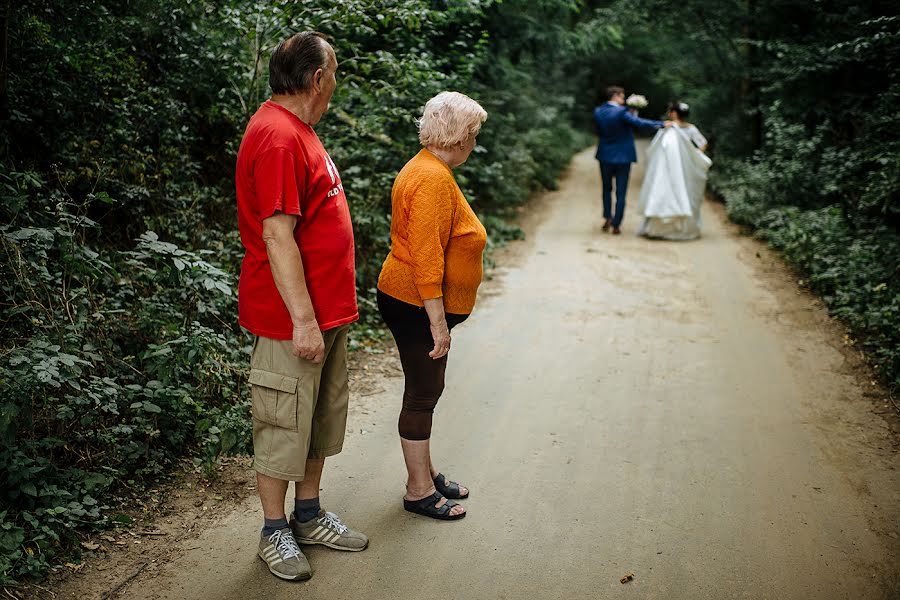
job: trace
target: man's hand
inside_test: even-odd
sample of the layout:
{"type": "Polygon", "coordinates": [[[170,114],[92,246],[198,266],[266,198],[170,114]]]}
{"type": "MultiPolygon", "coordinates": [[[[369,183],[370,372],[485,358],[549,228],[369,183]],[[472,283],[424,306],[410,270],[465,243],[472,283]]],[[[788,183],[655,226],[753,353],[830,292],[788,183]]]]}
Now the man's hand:
{"type": "Polygon", "coordinates": [[[292,338],[292,353],[296,356],[319,364],[324,358],[324,340],[318,325],[306,284],[303,265],[299,249],[293,233],[298,219],[297,215],[290,215],[278,212],[263,220],[263,239],[265,243],[274,281],[293,323],[292,338]]]}
{"type": "Polygon", "coordinates": [[[666,128],[672,127],[674,124],[674,122],[670,120],[665,120],[664,123],[663,127],[666,128]]]}
{"type": "Polygon", "coordinates": [[[434,349],[428,354],[432,359],[438,359],[446,355],[450,351],[451,338],[449,329],[445,318],[436,323],[430,323],[430,327],[434,343],[434,349]]]}
{"type": "Polygon", "coordinates": [[[301,322],[293,326],[293,344],[292,353],[296,356],[316,363],[320,363],[324,360],[325,350],[324,339],[317,323],[315,320],[301,322]]]}

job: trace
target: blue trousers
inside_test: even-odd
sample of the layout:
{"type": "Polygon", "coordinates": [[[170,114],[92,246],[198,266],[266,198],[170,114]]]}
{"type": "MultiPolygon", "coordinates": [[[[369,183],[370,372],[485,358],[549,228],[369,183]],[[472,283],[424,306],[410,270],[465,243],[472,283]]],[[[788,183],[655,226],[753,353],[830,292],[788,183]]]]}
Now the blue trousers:
{"type": "Polygon", "coordinates": [[[600,162],[600,166],[602,182],[603,212],[604,219],[611,219],[613,227],[619,228],[624,217],[628,182],[630,173],[631,163],[612,163],[600,162]],[[613,181],[615,181],[616,202],[614,214],[612,210],[612,197],[613,181]]]}

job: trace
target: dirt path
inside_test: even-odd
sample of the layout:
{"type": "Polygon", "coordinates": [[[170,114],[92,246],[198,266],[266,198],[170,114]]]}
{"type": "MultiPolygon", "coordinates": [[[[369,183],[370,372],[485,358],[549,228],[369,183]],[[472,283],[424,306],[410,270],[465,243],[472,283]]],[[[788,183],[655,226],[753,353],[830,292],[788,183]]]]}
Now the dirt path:
{"type": "Polygon", "coordinates": [[[290,584],[273,578],[254,554],[261,514],[253,497],[176,546],[168,559],[136,577],[118,597],[182,599],[308,598],[313,599],[556,599],[891,598],[900,592],[898,526],[900,507],[896,437],[879,409],[878,389],[861,380],[854,358],[842,348],[841,332],[756,242],[738,237],[715,205],[705,207],[705,238],[691,243],[652,242],[634,237],[639,171],[633,184],[623,237],[599,233],[598,167],[588,151],[578,155],[560,190],[545,197],[542,221],[520,259],[486,290],[474,316],[455,332],[446,391],[435,418],[434,456],[439,467],[472,488],[468,518],[455,524],[434,522],[402,512],[404,475],[395,424],[402,379],[373,375],[364,407],[352,413],[347,448],[328,465],[323,494],[325,505],[371,535],[371,548],[357,555],[312,548],[307,553],[316,573],[309,583],[290,584]],[[618,578],[633,571],[635,580],[623,585],[618,578]]]}

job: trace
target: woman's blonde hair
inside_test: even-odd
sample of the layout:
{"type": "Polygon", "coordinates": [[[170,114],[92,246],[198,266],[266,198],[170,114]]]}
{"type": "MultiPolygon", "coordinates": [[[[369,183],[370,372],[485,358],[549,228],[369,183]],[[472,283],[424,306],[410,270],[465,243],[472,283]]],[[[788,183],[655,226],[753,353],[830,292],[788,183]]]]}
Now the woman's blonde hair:
{"type": "Polygon", "coordinates": [[[444,91],[438,94],[426,103],[423,115],[417,122],[420,142],[424,146],[434,146],[444,149],[448,149],[464,142],[468,139],[477,135],[482,125],[487,118],[487,113],[478,102],[459,92],[444,91]]]}

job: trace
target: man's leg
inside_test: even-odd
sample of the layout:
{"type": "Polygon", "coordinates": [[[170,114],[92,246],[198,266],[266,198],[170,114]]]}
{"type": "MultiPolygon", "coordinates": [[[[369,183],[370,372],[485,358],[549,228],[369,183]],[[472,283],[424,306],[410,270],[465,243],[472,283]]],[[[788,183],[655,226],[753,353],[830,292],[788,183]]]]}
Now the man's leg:
{"type": "Polygon", "coordinates": [[[282,579],[289,580],[308,580],[312,574],[311,567],[297,544],[284,512],[284,501],[288,486],[288,481],[274,478],[257,472],[258,490],[264,513],[264,525],[258,547],[258,556],[265,561],[271,573],[282,579]]]}
{"type": "Polygon", "coordinates": [[[286,342],[258,337],[251,356],[251,387],[253,422],[254,464],[257,471],[258,491],[265,518],[259,542],[258,556],[265,561],[270,571],[279,578],[289,580],[308,579],[312,573],[308,562],[297,544],[284,511],[285,497],[290,480],[303,478],[304,458],[308,444],[308,433],[300,431],[297,421],[296,364],[298,359],[291,355],[290,341],[286,342]],[[286,384],[293,379],[294,388],[286,384]],[[293,406],[294,410],[278,410],[293,406]]]}
{"type": "Polygon", "coordinates": [[[325,458],[307,458],[304,480],[295,482],[295,498],[298,500],[316,499],[319,495],[321,477],[323,470],[325,458]]]}
{"type": "MultiPolygon", "coordinates": [[[[346,373],[346,352],[341,349],[346,343],[346,327],[326,332],[323,337],[325,342],[325,357],[322,364],[320,382],[313,391],[316,397],[313,401],[313,409],[311,417],[310,449],[306,460],[303,479],[295,482],[295,504],[293,514],[295,521],[306,522],[316,518],[321,510],[320,501],[320,490],[321,478],[324,468],[325,456],[318,453],[321,443],[321,431],[316,431],[323,421],[327,423],[330,419],[316,418],[321,409],[326,409],[325,403],[330,401],[334,395],[342,396],[349,393],[343,387],[342,372],[346,373]],[[333,386],[336,379],[339,383],[340,391],[334,393],[333,386]]],[[[332,447],[336,443],[331,440],[326,444],[332,447]]]]}
{"type": "Polygon", "coordinates": [[[325,458],[308,458],[306,462],[305,477],[302,481],[295,482],[295,499],[293,516],[297,521],[304,522],[309,521],[317,517],[321,509],[319,494],[321,477],[324,465],[325,458]]]}
{"type": "Polygon", "coordinates": [[[619,229],[624,218],[627,192],[631,164],[620,164],[615,166],[616,193],[616,208],[612,223],[614,230],[619,229]]]}
{"type": "Polygon", "coordinates": [[[607,223],[606,224],[610,223],[612,219],[612,184],[613,178],[612,167],[614,166],[600,161],[600,165],[602,184],[602,192],[603,216],[607,223]]]}
{"type": "Polygon", "coordinates": [[[325,356],[321,369],[321,378],[314,392],[315,401],[312,406],[310,441],[303,479],[295,483],[295,509],[290,525],[298,542],[305,545],[320,544],[339,550],[360,551],[367,547],[368,539],[365,535],[346,526],[336,514],[321,510],[318,500],[322,473],[326,457],[335,455],[341,451],[345,435],[349,394],[348,384],[347,335],[350,326],[346,325],[324,332],[325,356]]]}
{"type": "Polygon", "coordinates": [[[257,472],[257,485],[265,519],[275,521],[273,520],[285,519],[284,505],[286,493],[288,488],[288,481],[274,478],[257,472]]]}

